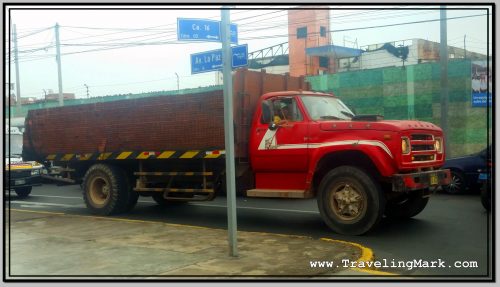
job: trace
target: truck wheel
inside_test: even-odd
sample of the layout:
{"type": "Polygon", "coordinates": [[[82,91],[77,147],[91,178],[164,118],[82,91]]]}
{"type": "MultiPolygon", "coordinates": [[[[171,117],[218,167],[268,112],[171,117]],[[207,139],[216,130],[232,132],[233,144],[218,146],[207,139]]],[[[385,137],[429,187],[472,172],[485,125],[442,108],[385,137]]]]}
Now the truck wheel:
{"type": "Polygon", "coordinates": [[[387,202],[385,210],[385,214],[387,217],[398,218],[409,218],[413,217],[417,215],[424,210],[429,200],[429,197],[423,197],[427,193],[422,190],[420,191],[414,192],[396,200],[387,202]]]}
{"type": "Polygon", "coordinates": [[[26,186],[28,187],[24,187],[16,188],[14,189],[16,193],[18,198],[24,198],[28,197],[32,190],[32,186],[26,186]]]}
{"type": "Polygon", "coordinates": [[[325,175],[319,186],[318,201],[318,205],[321,216],[327,225],[337,233],[349,235],[360,235],[366,233],[376,226],[382,217],[385,205],[385,198],[381,193],[379,185],[365,172],[355,167],[347,166],[342,166],[334,169],[325,175]]]}
{"type": "Polygon", "coordinates": [[[88,169],[83,180],[83,195],[86,206],[92,213],[100,215],[109,215],[119,213],[125,211],[129,204],[129,186],[123,172],[117,168],[106,164],[95,164],[88,169]]]}
{"type": "Polygon", "coordinates": [[[124,211],[127,212],[132,210],[136,205],[138,201],[139,195],[138,193],[131,190],[129,190],[129,197],[128,201],[127,206],[124,211]]]}
{"type": "Polygon", "coordinates": [[[133,188],[130,182],[130,178],[133,176],[131,174],[127,174],[125,171],[120,169],[124,178],[126,184],[126,188],[128,196],[127,204],[123,212],[128,212],[132,210],[136,205],[138,201],[139,195],[139,193],[133,190],[133,188]]]}

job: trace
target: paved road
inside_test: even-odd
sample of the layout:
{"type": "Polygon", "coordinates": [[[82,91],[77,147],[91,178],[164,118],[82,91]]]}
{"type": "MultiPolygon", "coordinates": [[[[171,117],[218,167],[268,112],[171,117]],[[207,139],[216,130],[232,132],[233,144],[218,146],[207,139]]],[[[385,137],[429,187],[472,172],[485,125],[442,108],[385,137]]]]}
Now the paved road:
{"type": "MultiPolygon", "coordinates": [[[[426,209],[413,219],[402,221],[392,221],[384,219],[376,230],[364,236],[346,236],[333,233],[321,220],[315,200],[260,199],[239,197],[237,201],[238,211],[238,230],[304,235],[320,238],[325,237],[355,242],[373,249],[377,260],[388,267],[381,270],[390,272],[414,276],[486,276],[491,252],[487,245],[492,232],[487,230],[491,218],[484,210],[477,195],[458,195],[436,194],[431,199],[426,209]],[[400,261],[412,261],[415,260],[443,262],[444,268],[396,268],[400,261]],[[457,260],[463,266],[477,264],[477,268],[458,268],[454,266],[457,260]]],[[[210,202],[201,202],[164,208],[157,206],[149,197],[141,197],[135,209],[129,214],[120,216],[125,218],[157,221],[218,228],[226,228],[226,199],[222,197],[210,202]]],[[[34,188],[31,197],[24,199],[18,199],[13,194],[10,203],[12,208],[62,212],[73,214],[89,214],[84,205],[79,186],[58,186],[49,184],[34,188]]]]}

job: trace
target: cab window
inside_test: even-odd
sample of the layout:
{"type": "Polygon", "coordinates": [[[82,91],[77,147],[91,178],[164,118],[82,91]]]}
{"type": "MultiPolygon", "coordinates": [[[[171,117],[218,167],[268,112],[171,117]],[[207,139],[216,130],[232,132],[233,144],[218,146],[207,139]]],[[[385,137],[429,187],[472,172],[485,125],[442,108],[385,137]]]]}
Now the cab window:
{"type": "Polygon", "coordinates": [[[275,122],[283,120],[294,122],[299,121],[303,121],[303,117],[297,104],[296,100],[293,98],[277,98],[272,100],[272,104],[274,116],[274,120],[275,122]]]}

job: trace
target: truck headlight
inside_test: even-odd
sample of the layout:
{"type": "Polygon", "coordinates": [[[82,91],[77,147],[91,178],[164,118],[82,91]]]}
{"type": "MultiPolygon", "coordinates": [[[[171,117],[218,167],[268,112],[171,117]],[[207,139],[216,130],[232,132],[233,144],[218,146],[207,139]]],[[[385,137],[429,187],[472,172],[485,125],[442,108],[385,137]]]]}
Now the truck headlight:
{"type": "Polygon", "coordinates": [[[436,151],[439,153],[442,153],[443,151],[442,138],[436,137],[435,140],[434,146],[436,151]]]}
{"type": "Polygon", "coordinates": [[[36,175],[40,175],[40,169],[33,169],[31,172],[31,174],[32,176],[36,175]]]}
{"type": "Polygon", "coordinates": [[[402,137],[401,140],[402,154],[409,154],[411,150],[409,139],[406,137],[402,137]]]}

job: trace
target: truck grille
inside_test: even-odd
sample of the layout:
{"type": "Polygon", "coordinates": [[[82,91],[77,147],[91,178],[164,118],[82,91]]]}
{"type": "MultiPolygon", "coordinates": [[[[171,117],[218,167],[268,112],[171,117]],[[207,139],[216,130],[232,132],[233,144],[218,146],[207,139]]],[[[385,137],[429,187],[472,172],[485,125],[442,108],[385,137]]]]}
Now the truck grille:
{"type": "Polygon", "coordinates": [[[435,142],[433,134],[412,134],[410,137],[411,150],[412,156],[412,161],[415,162],[433,161],[436,160],[435,153],[436,152],[434,144],[435,142]]]}
{"type": "Polygon", "coordinates": [[[434,151],[434,145],[430,145],[422,144],[424,145],[418,144],[413,144],[412,147],[412,151],[434,151]]]}
{"type": "Polygon", "coordinates": [[[425,141],[432,140],[434,139],[433,135],[425,134],[414,134],[412,135],[411,136],[411,140],[418,141],[425,141]]]}

